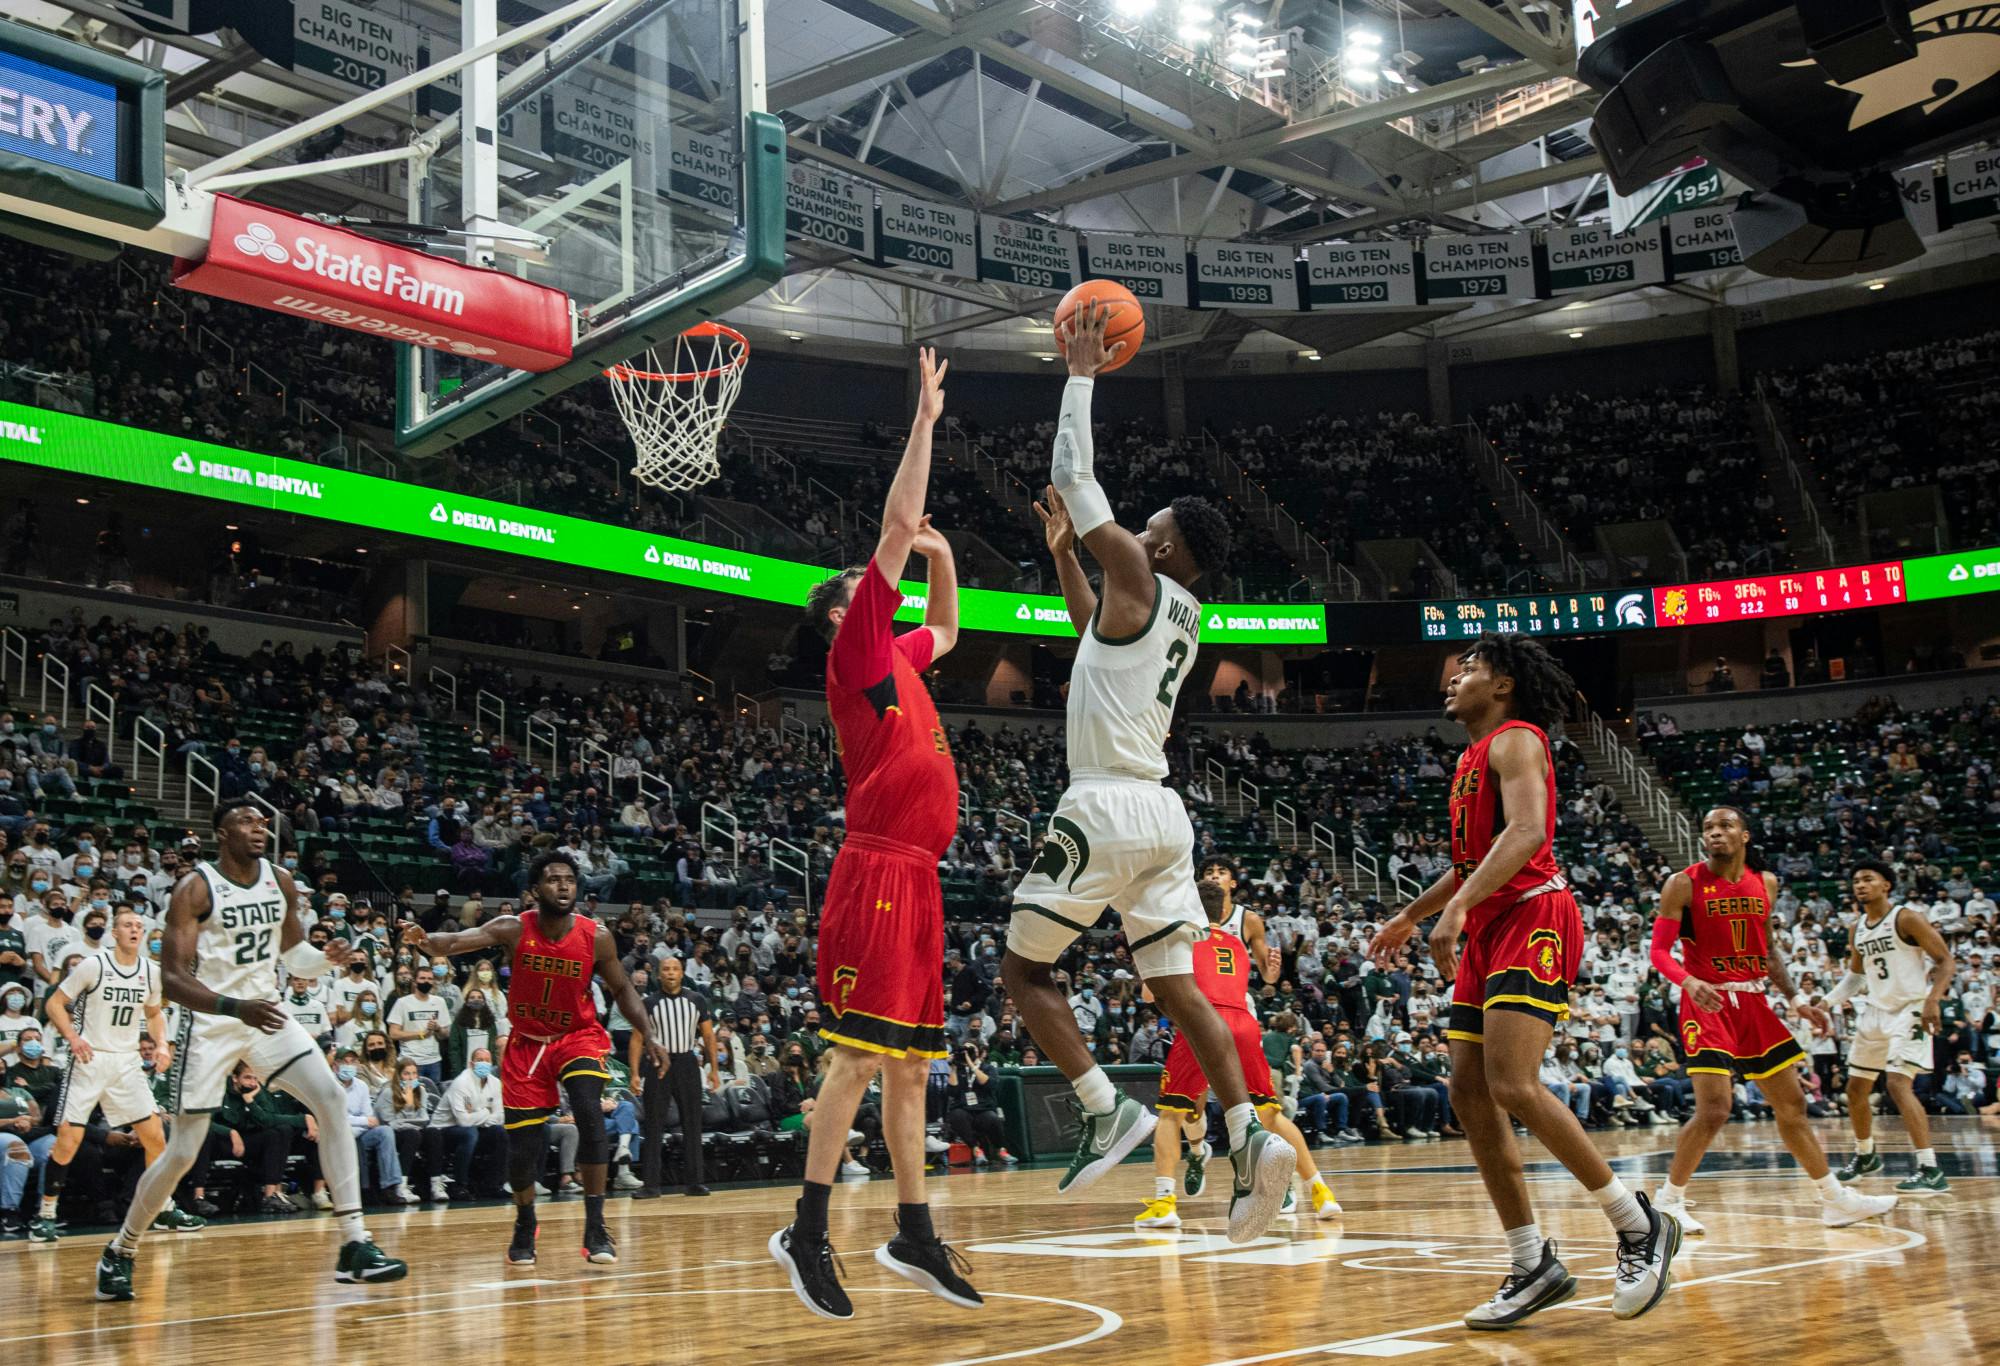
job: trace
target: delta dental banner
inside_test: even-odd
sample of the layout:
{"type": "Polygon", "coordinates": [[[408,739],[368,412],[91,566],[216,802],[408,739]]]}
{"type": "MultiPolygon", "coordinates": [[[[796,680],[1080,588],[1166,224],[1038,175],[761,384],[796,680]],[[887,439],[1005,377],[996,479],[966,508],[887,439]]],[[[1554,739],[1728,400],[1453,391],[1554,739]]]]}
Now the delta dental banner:
{"type": "Polygon", "coordinates": [[[1307,307],[1312,310],[1375,309],[1390,307],[1413,307],[1417,305],[1415,253],[1409,242],[1351,243],[1314,244],[1306,250],[1307,307]]]}
{"type": "Polygon", "coordinates": [[[1222,308],[1238,312],[1300,312],[1294,253],[1292,246],[1201,240],[1196,247],[1196,301],[1200,306],[1222,308]]]}
{"type": "Polygon", "coordinates": [[[881,258],[885,264],[928,268],[970,280],[978,279],[976,211],[917,199],[883,190],[878,238],[881,258]]]}
{"type": "Polygon", "coordinates": [[[1495,236],[1433,236],[1423,243],[1423,274],[1427,303],[1464,299],[1536,297],[1533,242],[1528,232],[1495,236]]]}
{"type": "Polygon", "coordinates": [[[846,176],[821,170],[810,163],[793,160],[787,167],[786,194],[786,231],[793,236],[834,246],[851,254],[872,259],[875,254],[875,209],[873,188],[846,176]]]}
{"type": "Polygon", "coordinates": [[[398,341],[538,373],[570,359],[573,340],[569,301],[565,293],[497,271],[473,268],[226,195],[217,195],[209,253],[204,261],[175,261],[172,280],[179,287],[398,341]]]}
{"type": "Polygon", "coordinates": [[[1665,273],[1661,226],[1652,223],[1624,235],[1615,235],[1609,223],[1549,231],[1546,242],[1549,293],[1553,297],[1609,286],[1630,286],[1664,283],[1665,273]]]}
{"type": "Polygon", "coordinates": [[[1091,234],[1084,239],[1086,273],[1090,278],[1109,279],[1125,285],[1140,301],[1190,307],[1186,244],[1183,239],[1139,236],[1122,237],[1091,234]]]}
{"type": "Polygon", "coordinates": [[[979,279],[1056,292],[1066,292],[1080,280],[1079,236],[1075,231],[1041,223],[986,215],[979,216],[979,279]]]}

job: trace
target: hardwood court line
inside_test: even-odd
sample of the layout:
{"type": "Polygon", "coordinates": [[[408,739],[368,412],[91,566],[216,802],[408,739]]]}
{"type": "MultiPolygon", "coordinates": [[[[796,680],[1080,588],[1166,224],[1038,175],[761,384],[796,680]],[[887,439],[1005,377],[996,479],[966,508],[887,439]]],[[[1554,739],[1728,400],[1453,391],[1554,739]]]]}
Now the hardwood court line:
{"type": "MultiPolygon", "coordinates": [[[[1095,1315],[1099,1324],[1090,1331],[1056,1343],[987,1356],[944,1362],[939,1366],[977,1366],[1080,1347],[1122,1329],[1125,1320],[1117,1312],[1080,1301],[1014,1292],[984,1292],[986,1299],[1008,1299],[1066,1307],[1095,1315]]],[[[517,1307],[538,1308],[577,1302],[598,1303],[609,1300],[762,1294],[794,1295],[790,1287],[751,1287],[673,1291],[621,1291],[608,1294],[541,1297],[517,1307]]],[[[363,1322],[374,1323],[447,1314],[490,1311],[499,1305],[457,1305],[406,1311],[392,1314],[364,1316],[363,1322]]],[[[928,1295],[928,1291],[912,1288],[854,1287],[849,1294],[928,1295]]]]}
{"type": "MultiPolygon", "coordinates": [[[[1745,1267],[1737,1271],[1683,1280],[1676,1278],[1672,1289],[1679,1290],[1699,1285],[1735,1281],[1741,1278],[1871,1257],[1886,1253],[1905,1252],[1928,1243],[1926,1236],[1913,1230],[1884,1225],[1882,1230],[1905,1235],[1905,1241],[1897,1246],[1854,1251],[1772,1266],[1745,1267]]],[[[1284,1360],[1424,1334],[1466,1330],[1461,1317],[1448,1321],[1217,1362],[1209,1366],[1256,1366],[1260,1363],[1284,1360]]],[[[1571,1301],[1555,1308],[1561,1310],[1586,1310],[1609,1303],[1609,1293],[1571,1301]]]]}

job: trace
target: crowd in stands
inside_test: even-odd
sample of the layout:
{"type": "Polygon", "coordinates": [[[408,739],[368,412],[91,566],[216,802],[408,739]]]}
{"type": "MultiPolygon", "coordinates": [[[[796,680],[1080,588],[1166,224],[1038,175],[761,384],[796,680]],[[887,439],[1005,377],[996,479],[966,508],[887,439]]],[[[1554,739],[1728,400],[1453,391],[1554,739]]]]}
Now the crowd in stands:
{"type": "MultiPolygon", "coordinates": [[[[1478,419],[1485,435],[1580,553],[1594,552],[1596,528],[1615,523],[1664,519],[1671,525],[1686,556],[1689,577],[1710,578],[1769,572],[1790,565],[1774,492],[1762,473],[1744,402],[1697,386],[1601,397],[1579,392],[1493,406],[1478,419]]],[[[1655,579],[1670,566],[1634,566],[1638,577],[1655,579]]]]}
{"type": "Polygon", "coordinates": [[[1935,534],[1917,540],[1901,534],[1901,522],[1870,524],[1870,558],[1992,544],[2000,540],[2000,390],[1993,386],[2000,332],[1989,331],[1976,336],[1942,339],[1916,347],[1876,352],[1799,371],[1773,373],[1765,378],[1799,442],[1801,452],[1824,481],[1833,508],[1854,509],[1865,494],[1936,484],[1942,523],[1935,534]]]}

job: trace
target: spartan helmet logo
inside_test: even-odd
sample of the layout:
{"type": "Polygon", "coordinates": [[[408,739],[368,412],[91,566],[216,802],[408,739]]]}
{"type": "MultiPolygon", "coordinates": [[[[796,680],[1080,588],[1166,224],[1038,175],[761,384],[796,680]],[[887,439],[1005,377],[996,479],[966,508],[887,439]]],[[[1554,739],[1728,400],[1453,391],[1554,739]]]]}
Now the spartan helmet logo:
{"type": "Polygon", "coordinates": [[[1088,839],[1080,828],[1067,817],[1057,815],[1052,818],[1032,871],[1073,891],[1076,878],[1087,866],[1090,855],[1088,839]]]}
{"type": "Polygon", "coordinates": [[[1642,627],[1648,625],[1644,603],[1644,596],[1638,593],[1628,593],[1618,599],[1614,608],[1615,618],[1620,625],[1642,627]]]}
{"type": "MultiPolygon", "coordinates": [[[[1941,0],[1914,8],[1911,15],[1916,49],[1914,57],[1848,82],[1830,81],[1826,83],[1858,97],[1847,128],[1850,132],[1919,107],[1927,116],[2000,74],[2000,9],[1989,3],[1970,3],[1966,0],[1941,0]]],[[[1810,60],[1785,65],[1811,66],[1810,60]]]]}

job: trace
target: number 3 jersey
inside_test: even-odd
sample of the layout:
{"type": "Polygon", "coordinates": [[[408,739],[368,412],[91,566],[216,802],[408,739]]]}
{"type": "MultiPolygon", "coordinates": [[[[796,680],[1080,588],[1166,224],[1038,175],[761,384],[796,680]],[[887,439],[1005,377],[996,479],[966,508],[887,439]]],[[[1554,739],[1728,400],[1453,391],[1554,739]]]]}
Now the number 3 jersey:
{"type": "Polygon", "coordinates": [[[211,909],[199,922],[194,975],[205,986],[224,996],[274,1001],[278,999],[278,965],[283,924],[289,909],[282,889],[268,860],[258,859],[255,878],[247,885],[238,885],[217,866],[204,860],[195,869],[209,886],[211,909]]]}
{"type": "Polygon", "coordinates": [[[1156,782],[1166,779],[1169,771],[1164,752],[1177,695],[1196,653],[1201,625],[1201,605],[1185,587],[1156,573],[1154,608],[1143,628],[1129,636],[1114,639],[1101,633],[1096,613],[1084,629],[1071,672],[1066,715],[1067,756],[1071,783],[1105,774],[1156,782]]]}
{"type": "Polygon", "coordinates": [[[1193,951],[1193,968],[1198,990],[1204,998],[1219,1009],[1247,1010],[1247,993],[1249,982],[1250,954],[1243,941],[1228,930],[1211,924],[1206,938],[1195,943],[1193,951]]]}

